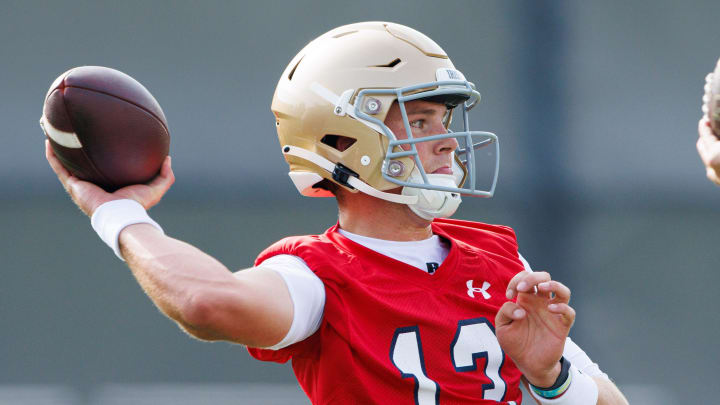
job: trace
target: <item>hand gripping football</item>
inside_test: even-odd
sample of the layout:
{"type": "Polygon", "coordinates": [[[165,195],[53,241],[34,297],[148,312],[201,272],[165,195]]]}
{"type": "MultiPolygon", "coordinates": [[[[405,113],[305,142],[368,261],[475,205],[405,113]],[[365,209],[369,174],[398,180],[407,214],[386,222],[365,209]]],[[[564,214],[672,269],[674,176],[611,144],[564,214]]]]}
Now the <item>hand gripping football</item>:
{"type": "Polygon", "coordinates": [[[720,58],[714,71],[706,76],[705,93],[703,97],[703,101],[702,112],[708,116],[713,132],[716,136],[720,137],[720,58]]]}
{"type": "Polygon", "coordinates": [[[51,86],[45,98],[40,124],[60,162],[76,177],[96,184],[108,191],[113,191],[124,186],[148,182],[157,174],[169,150],[169,135],[166,119],[160,106],[148,90],[130,76],[110,68],[95,66],[84,66],[71,69],[58,77],[51,86]]]}

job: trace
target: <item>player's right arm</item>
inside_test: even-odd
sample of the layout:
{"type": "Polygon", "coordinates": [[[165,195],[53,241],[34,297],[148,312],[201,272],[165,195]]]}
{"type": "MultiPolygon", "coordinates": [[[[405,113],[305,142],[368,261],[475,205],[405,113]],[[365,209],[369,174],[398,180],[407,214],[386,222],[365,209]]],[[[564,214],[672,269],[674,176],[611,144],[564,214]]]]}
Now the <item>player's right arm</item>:
{"type": "Polygon", "coordinates": [[[190,334],[203,340],[225,340],[256,347],[266,347],[274,345],[286,335],[291,325],[293,314],[293,304],[282,276],[271,270],[256,268],[241,271],[233,275],[222,263],[191,245],[166,236],[150,224],[136,224],[125,228],[120,235],[120,245],[122,254],[142,288],[163,313],[175,321],[190,334]]]}
{"type": "MultiPolygon", "coordinates": [[[[256,347],[268,347],[277,343],[290,331],[293,315],[293,306],[288,289],[281,276],[272,270],[256,268],[233,274],[221,263],[193,246],[165,235],[151,224],[135,224],[124,228],[119,235],[120,250],[142,288],[160,310],[193,336],[207,340],[225,340],[256,347]]],[[[169,157],[164,163],[160,173],[151,183],[125,187],[113,193],[108,193],[91,183],[79,180],[68,172],[54,155],[51,147],[46,141],[46,158],[62,184],[73,200],[86,215],[90,216],[104,203],[119,199],[133,199],[147,209],[157,204],[174,181],[169,157]]]]}

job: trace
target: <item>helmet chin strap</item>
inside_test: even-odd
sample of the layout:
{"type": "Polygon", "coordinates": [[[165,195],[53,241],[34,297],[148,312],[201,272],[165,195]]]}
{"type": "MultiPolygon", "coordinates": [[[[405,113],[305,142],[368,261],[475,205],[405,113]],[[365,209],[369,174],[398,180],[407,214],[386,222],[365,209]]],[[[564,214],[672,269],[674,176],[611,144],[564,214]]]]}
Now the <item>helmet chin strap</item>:
{"type": "MultiPolygon", "coordinates": [[[[405,186],[402,190],[402,195],[417,197],[417,202],[413,204],[407,204],[410,209],[417,215],[422,218],[428,220],[432,220],[436,218],[447,218],[454,214],[461,202],[461,198],[459,193],[455,193],[405,186]]],[[[455,176],[447,174],[426,174],[428,182],[433,185],[453,188],[457,187],[455,176]]],[[[422,184],[423,180],[416,166],[407,181],[422,184]]]]}
{"type": "MultiPolygon", "coordinates": [[[[348,184],[359,191],[377,198],[396,203],[405,204],[418,216],[427,220],[450,217],[457,209],[461,201],[460,193],[456,193],[425,189],[414,187],[404,186],[400,195],[376,190],[355,177],[348,177],[348,184]]],[[[335,167],[333,163],[318,154],[295,146],[285,145],[283,149],[283,153],[307,160],[332,173],[335,167]]],[[[445,174],[426,174],[428,181],[431,185],[455,188],[462,179],[462,175],[458,175],[459,166],[454,162],[453,175],[445,174]]],[[[417,167],[414,167],[407,180],[412,183],[425,184],[417,167]]],[[[311,183],[305,183],[299,175],[291,173],[291,177],[301,192],[311,183]]],[[[317,181],[320,175],[313,179],[317,181]]]]}

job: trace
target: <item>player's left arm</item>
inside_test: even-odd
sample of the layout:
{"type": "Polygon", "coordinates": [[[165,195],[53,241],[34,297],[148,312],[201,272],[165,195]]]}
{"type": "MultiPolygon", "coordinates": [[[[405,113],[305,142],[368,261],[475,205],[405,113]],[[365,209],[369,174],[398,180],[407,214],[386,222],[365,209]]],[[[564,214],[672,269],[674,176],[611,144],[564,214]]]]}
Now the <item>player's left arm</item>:
{"type": "Polygon", "coordinates": [[[610,379],[590,357],[574,342],[569,338],[567,338],[564,347],[563,356],[586,375],[591,376],[598,386],[598,404],[626,404],[627,402],[620,391],[610,379]]]}
{"type": "MultiPolygon", "coordinates": [[[[592,377],[595,382],[598,386],[598,399],[596,403],[598,405],[612,405],[616,404],[627,405],[629,404],[623,395],[613,382],[606,378],[602,377],[592,377]]],[[[526,379],[523,377],[522,382],[528,392],[531,390],[526,379]]],[[[539,405],[543,405],[538,400],[533,397],[534,402],[539,405]]]]}
{"type": "Polygon", "coordinates": [[[598,398],[597,405],[628,405],[628,402],[617,386],[610,380],[603,377],[592,377],[598,387],[598,398]]]}
{"type": "MultiPolygon", "coordinates": [[[[508,299],[517,298],[516,302],[507,301],[501,308],[496,317],[496,334],[502,348],[513,360],[528,381],[536,387],[551,387],[561,374],[561,359],[569,331],[575,319],[575,310],[569,306],[570,290],[560,282],[553,280],[547,272],[520,272],[512,279],[508,286],[507,295],[508,299]]],[[[597,386],[597,405],[625,405],[627,402],[617,387],[609,380],[599,375],[593,378],[597,386]]]]}

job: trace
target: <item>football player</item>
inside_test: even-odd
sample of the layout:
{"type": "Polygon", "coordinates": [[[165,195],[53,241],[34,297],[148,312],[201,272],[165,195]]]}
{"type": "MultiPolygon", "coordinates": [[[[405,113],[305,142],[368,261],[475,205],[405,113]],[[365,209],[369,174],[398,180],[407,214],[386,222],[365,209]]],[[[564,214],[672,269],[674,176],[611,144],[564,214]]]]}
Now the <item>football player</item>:
{"type": "Polygon", "coordinates": [[[497,176],[497,165],[486,190],[479,187],[477,148],[489,148],[498,159],[496,135],[469,129],[469,112],[481,96],[433,40],[410,28],[393,23],[370,22],[338,27],[308,44],[288,65],[277,86],[272,105],[282,152],[290,166],[290,178],[303,196],[336,196],[340,221],[322,234],[281,239],[259,255],[253,267],[233,274],[221,263],[190,245],[167,236],[145,211],[158,202],[174,181],[169,157],[156,180],[147,185],[133,185],[109,194],[91,184],[70,176],[46,146],[47,159],[78,206],[89,216],[96,231],[121,259],[125,259],[141,286],[160,309],[194,337],[207,340],[225,340],[248,345],[251,355],[264,361],[291,362],[300,385],[314,404],[521,404],[520,382],[527,384],[533,397],[539,404],[627,404],[621,393],[591,359],[567,337],[576,314],[569,305],[570,290],[545,272],[533,272],[519,253],[514,233],[508,227],[448,219],[458,207],[462,195],[491,197],[497,176]],[[449,131],[452,118],[462,122],[462,130],[449,131]]]}

